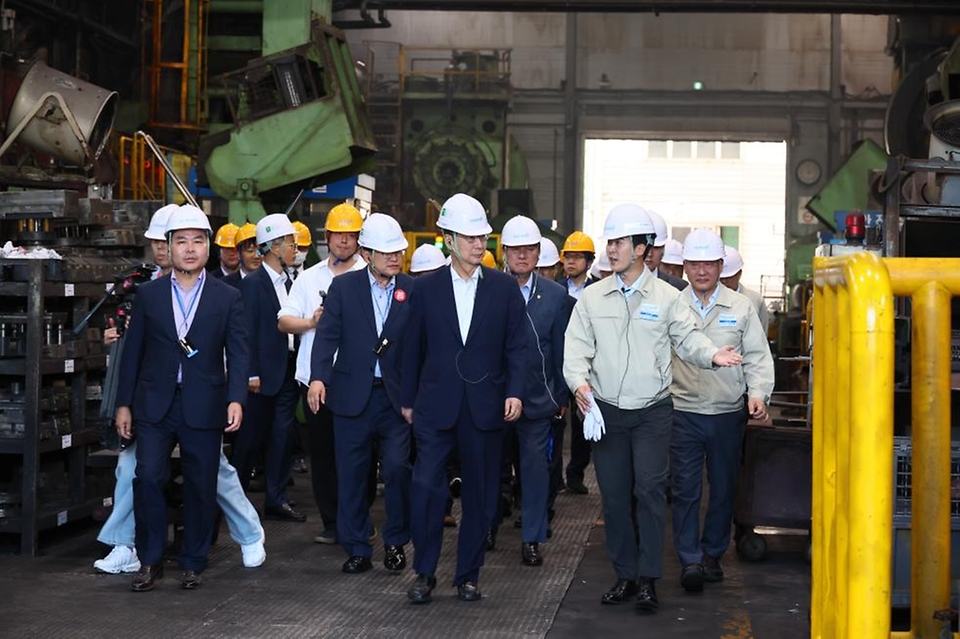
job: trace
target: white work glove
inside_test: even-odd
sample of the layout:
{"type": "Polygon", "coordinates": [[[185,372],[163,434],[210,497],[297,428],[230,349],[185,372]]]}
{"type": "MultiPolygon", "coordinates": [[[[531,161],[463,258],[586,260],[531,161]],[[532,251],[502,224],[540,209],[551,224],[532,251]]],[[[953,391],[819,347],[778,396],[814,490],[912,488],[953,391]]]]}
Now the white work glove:
{"type": "Polygon", "coordinates": [[[592,392],[588,392],[586,397],[590,404],[590,409],[584,417],[583,423],[584,433],[584,438],[589,441],[599,441],[605,432],[605,426],[603,418],[599,408],[593,399],[592,392]]]}

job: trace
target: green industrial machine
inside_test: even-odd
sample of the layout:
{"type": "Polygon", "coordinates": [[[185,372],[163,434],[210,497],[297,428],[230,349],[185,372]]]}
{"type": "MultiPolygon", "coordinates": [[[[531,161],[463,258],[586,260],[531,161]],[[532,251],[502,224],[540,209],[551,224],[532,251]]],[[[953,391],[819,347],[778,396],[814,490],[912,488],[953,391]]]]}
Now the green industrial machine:
{"type": "Polygon", "coordinates": [[[329,0],[286,0],[263,3],[263,55],[237,71],[227,73],[212,81],[224,89],[233,122],[209,125],[209,133],[201,138],[198,161],[200,184],[209,186],[229,203],[229,218],[233,223],[256,222],[264,215],[263,194],[293,200],[301,189],[317,186],[371,169],[376,147],[348,46],[342,32],[330,26],[331,9],[329,0]]]}
{"type": "Polygon", "coordinates": [[[402,117],[404,172],[403,202],[441,201],[457,192],[469,193],[489,207],[493,189],[525,189],[528,185],[527,165],[520,148],[507,132],[506,119],[510,98],[509,71],[509,51],[485,50],[458,50],[444,60],[445,66],[441,71],[418,71],[418,61],[428,70],[430,61],[437,62],[435,50],[408,50],[410,69],[402,84],[402,117]]]}

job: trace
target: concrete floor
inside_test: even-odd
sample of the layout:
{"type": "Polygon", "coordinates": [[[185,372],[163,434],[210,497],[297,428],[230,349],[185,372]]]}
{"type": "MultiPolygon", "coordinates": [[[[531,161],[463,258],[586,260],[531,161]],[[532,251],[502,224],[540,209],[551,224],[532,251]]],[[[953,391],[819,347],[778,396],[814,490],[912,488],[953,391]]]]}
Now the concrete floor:
{"type": "MultiPolygon", "coordinates": [[[[389,574],[381,567],[382,541],[374,545],[375,570],[356,577],[339,572],[344,556],[340,547],[320,546],[310,540],[320,525],[305,476],[300,474],[291,493],[311,519],[305,524],[265,522],[268,558],[263,568],[248,571],[241,566],[239,551],[224,531],[213,551],[203,587],[194,593],[178,590],[176,564],[168,563],[168,575],[155,592],[140,594],[129,592],[130,576],[95,575],[91,563],[106,552],[95,540],[98,523],[75,524],[42,538],[44,553],[38,558],[20,557],[8,549],[17,540],[0,538],[0,592],[0,636],[33,637],[171,636],[250,637],[535,637],[566,638],[638,636],[665,637],[794,639],[808,636],[809,568],[804,559],[805,539],[797,537],[770,538],[770,551],[764,563],[739,563],[733,550],[725,558],[726,580],[695,596],[684,593],[678,584],[679,567],[671,549],[667,551],[666,577],[657,584],[661,607],[659,614],[638,616],[632,606],[601,606],[598,599],[616,579],[606,557],[599,496],[590,476],[591,495],[560,494],[553,538],[544,548],[546,563],[542,568],[526,568],[519,563],[519,532],[507,521],[480,577],[484,600],[475,604],[458,603],[448,582],[452,577],[456,530],[446,529],[436,600],[428,606],[411,606],[403,596],[414,576],[409,570],[399,576],[389,574]]],[[[253,492],[255,506],[263,497],[253,492]]]]}

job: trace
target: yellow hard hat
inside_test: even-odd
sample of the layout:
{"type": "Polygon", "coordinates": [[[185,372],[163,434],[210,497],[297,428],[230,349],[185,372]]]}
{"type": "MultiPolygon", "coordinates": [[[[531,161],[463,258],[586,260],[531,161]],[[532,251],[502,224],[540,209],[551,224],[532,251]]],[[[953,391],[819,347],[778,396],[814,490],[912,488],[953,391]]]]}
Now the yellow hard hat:
{"type": "Polygon", "coordinates": [[[562,253],[571,252],[596,253],[594,243],[591,237],[581,231],[575,231],[568,236],[564,243],[562,253]]]}
{"type": "Polygon", "coordinates": [[[334,207],[328,214],[326,219],[325,230],[331,232],[358,232],[362,229],[363,221],[362,216],[357,208],[347,203],[343,203],[334,207]]]}
{"type": "Polygon", "coordinates": [[[294,221],[292,224],[296,232],[295,234],[298,247],[309,247],[312,243],[312,236],[308,227],[303,223],[299,221],[294,221]]]}
{"type": "Polygon", "coordinates": [[[496,261],[494,255],[489,250],[485,250],[481,263],[482,265],[487,267],[493,269],[497,268],[496,261]]]}
{"type": "Polygon", "coordinates": [[[235,246],[239,246],[244,241],[256,238],[256,225],[248,222],[241,227],[239,229],[236,233],[234,240],[235,246]]]}
{"type": "Polygon", "coordinates": [[[236,244],[235,236],[241,227],[229,222],[219,227],[216,233],[214,243],[221,248],[235,248],[236,244]]]}

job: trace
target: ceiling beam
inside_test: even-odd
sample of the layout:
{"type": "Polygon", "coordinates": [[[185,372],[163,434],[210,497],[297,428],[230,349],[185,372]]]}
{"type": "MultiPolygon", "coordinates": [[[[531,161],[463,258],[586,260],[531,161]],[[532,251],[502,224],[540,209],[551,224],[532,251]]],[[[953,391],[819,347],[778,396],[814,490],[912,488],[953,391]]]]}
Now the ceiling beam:
{"type": "Polygon", "coordinates": [[[684,12],[728,13],[842,13],[883,15],[924,13],[929,14],[960,15],[960,9],[956,0],[565,0],[339,0],[337,8],[365,6],[369,9],[376,8],[400,10],[546,12],[661,13],[684,12]]]}

